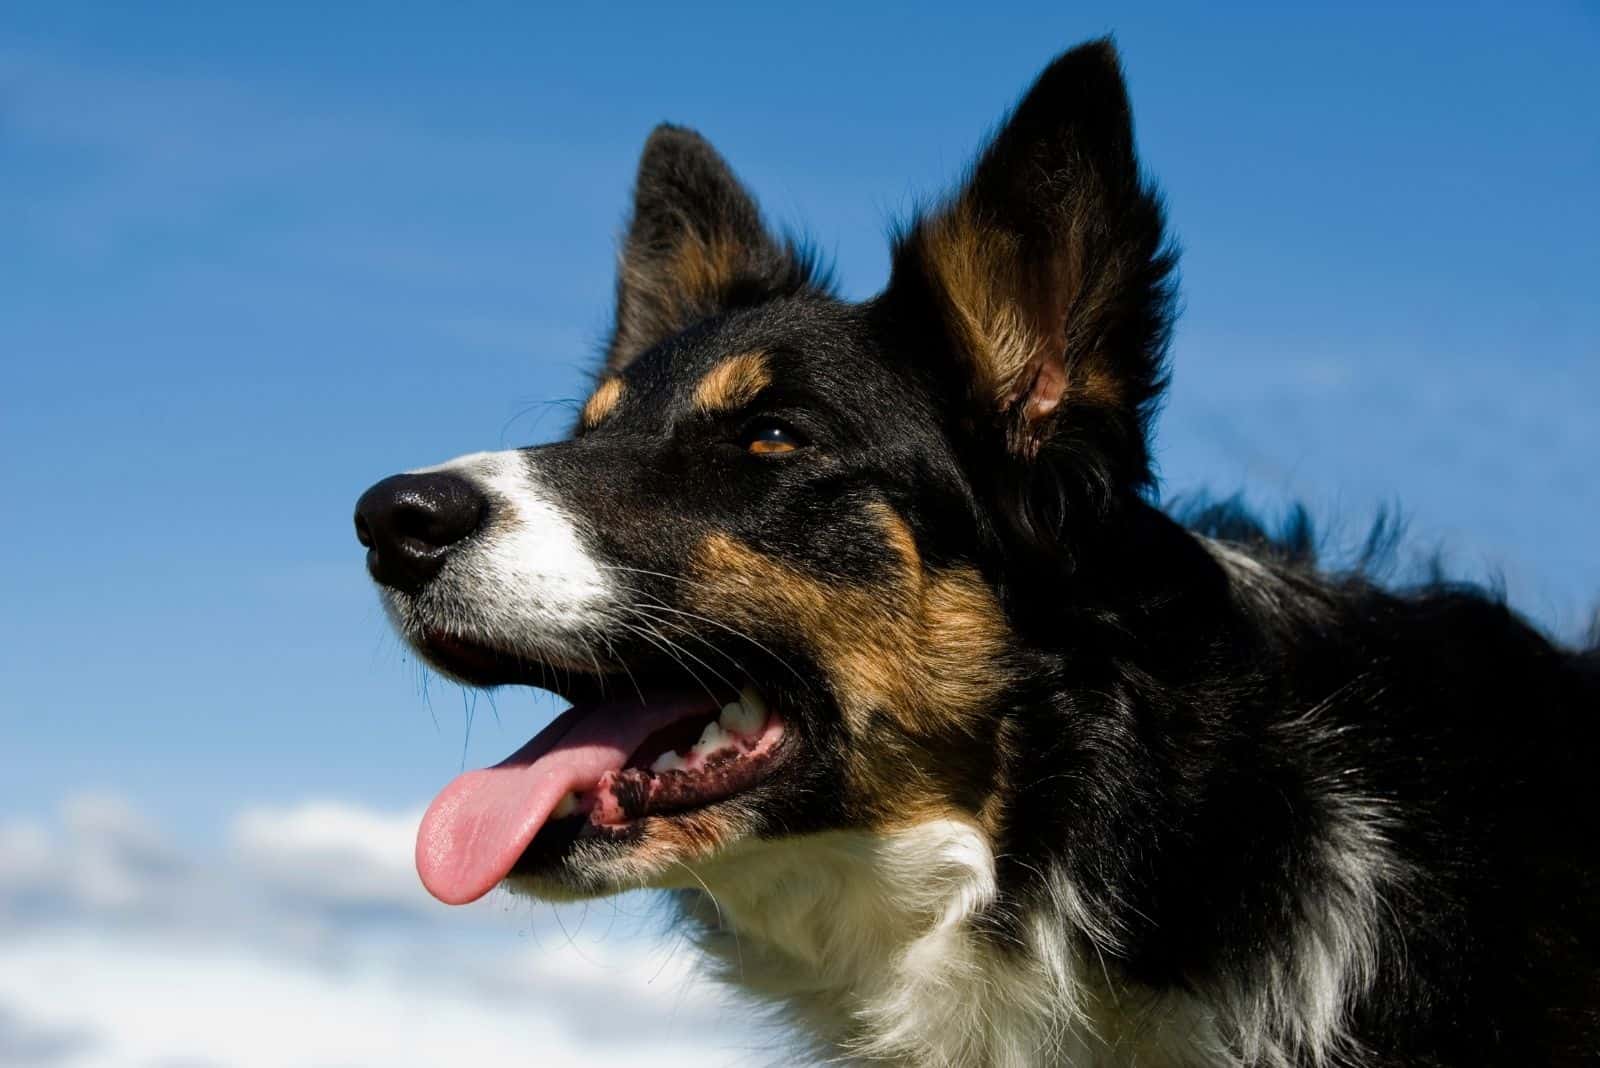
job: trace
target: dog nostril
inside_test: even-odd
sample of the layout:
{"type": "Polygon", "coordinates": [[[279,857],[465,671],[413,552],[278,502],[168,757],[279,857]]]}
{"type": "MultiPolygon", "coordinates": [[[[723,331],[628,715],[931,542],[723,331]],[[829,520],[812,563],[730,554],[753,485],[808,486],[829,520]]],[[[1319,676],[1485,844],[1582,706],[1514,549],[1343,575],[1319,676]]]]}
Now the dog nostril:
{"type": "Polygon", "coordinates": [[[475,514],[469,521],[465,512],[436,500],[422,502],[406,502],[397,507],[391,521],[394,533],[399,539],[411,542],[426,551],[452,545],[477,526],[475,514]],[[466,528],[470,520],[471,529],[466,528]]]}
{"type": "Polygon", "coordinates": [[[487,509],[487,499],[470,483],[454,474],[436,472],[419,475],[398,475],[381,481],[368,490],[357,503],[355,522],[357,540],[368,549],[368,570],[377,581],[392,588],[414,592],[431,580],[442,568],[451,548],[477,531],[487,509]]]}

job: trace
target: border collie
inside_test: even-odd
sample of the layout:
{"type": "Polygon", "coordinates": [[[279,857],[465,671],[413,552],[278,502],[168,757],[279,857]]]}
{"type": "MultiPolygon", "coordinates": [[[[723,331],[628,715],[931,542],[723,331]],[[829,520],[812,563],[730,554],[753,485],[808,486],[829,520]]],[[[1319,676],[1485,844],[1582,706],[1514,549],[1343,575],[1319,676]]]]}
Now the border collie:
{"type": "Polygon", "coordinates": [[[863,304],[839,300],[813,256],[767,228],[753,198],[697,133],[664,124],[645,143],[616,283],[616,313],[602,369],[567,441],[478,455],[379,481],[358,502],[356,529],[394,625],[433,667],[471,686],[529,684],[557,691],[573,706],[506,761],[448,784],[423,817],[415,856],[423,884],[444,903],[467,903],[502,885],[556,901],[646,887],[670,889],[726,978],[787,1012],[823,1058],[923,1066],[1600,1064],[1599,652],[1558,648],[1494,597],[1443,583],[1396,593],[1357,574],[1320,574],[1306,551],[1232,512],[1184,524],[1154,506],[1149,442],[1174,312],[1176,259],[1157,192],[1140,170],[1116,50],[1104,40],[1067,51],[1040,74],[951,196],[898,231],[887,287],[863,304]]]}

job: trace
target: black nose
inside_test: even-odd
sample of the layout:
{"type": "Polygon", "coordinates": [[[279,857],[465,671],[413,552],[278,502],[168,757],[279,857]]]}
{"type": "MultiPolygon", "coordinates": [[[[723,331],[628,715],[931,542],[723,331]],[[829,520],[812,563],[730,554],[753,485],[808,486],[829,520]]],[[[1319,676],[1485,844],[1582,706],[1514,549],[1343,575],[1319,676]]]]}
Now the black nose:
{"type": "Polygon", "coordinates": [[[354,521],[359,542],[368,548],[367,567],[374,580],[404,592],[415,592],[438,574],[452,548],[479,528],[486,509],[486,498],[466,480],[446,473],[389,476],[368,489],[357,502],[354,521]]]}

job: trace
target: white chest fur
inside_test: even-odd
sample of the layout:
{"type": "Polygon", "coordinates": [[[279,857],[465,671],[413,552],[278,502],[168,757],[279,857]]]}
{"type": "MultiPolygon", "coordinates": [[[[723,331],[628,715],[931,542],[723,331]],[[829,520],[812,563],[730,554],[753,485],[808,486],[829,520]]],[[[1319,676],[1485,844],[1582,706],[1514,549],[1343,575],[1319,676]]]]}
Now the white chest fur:
{"type": "Polygon", "coordinates": [[[779,1006],[821,1044],[831,1061],[910,1065],[928,1068],[1037,1068],[1041,1066],[1173,1068],[1334,1063],[1341,1044],[1342,1009],[1326,1005],[1328,988],[1343,989],[1354,963],[1342,953],[1311,952],[1305,990],[1295,976],[1271,971],[1213,987],[1210,997],[1155,993],[1124,981],[1093,946],[1110,944],[1065,879],[1046,877],[1050,893],[1006,929],[1025,933],[1008,944],[983,927],[996,905],[995,859],[981,830],[958,820],[935,820],[889,834],[838,832],[739,847],[696,870],[704,889],[686,892],[683,906],[706,926],[702,944],[726,982],[779,1006]]]}
{"type": "Polygon", "coordinates": [[[1040,916],[1029,945],[1003,949],[975,923],[995,899],[995,861],[979,829],[957,820],[937,820],[887,835],[837,832],[739,848],[698,871],[711,895],[697,893],[686,903],[709,928],[705,943],[726,981],[780,1005],[845,1059],[933,1066],[1003,1068],[1097,1062],[1073,1036],[1087,1037],[1095,993],[1083,985],[1071,934],[1060,916],[1040,916]]]}

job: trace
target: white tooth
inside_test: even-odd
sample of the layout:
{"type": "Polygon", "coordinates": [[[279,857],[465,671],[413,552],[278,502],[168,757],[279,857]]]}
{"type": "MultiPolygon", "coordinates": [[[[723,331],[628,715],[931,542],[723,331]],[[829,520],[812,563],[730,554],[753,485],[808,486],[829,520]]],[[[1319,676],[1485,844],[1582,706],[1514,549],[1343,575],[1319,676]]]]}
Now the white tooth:
{"type": "Polygon", "coordinates": [[[765,724],[767,716],[764,702],[753,689],[748,688],[742,692],[739,700],[723,707],[719,720],[720,724],[731,733],[738,735],[751,735],[757,733],[765,724]]]}
{"type": "Polygon", "coordinates": [[[551,816],[557,819],[569,817],[577,812],[579,805],[576,797],[570,790],[560,799],[551,816]]]}
{"type": "Polygon", "coordinates": [[[661,773],[666,771],[682,769],[685,765],[685,759],[675,751],[668,750],[657,757],[651,766],[651,771],[655,773],[661,773]]]}
{"type": "Polygon", "coordinates": [[[693,751],[705,755],[710,754],[728,742],[730,738],[718,722],[714,721],[707,724],[698,740],[693,747],[693,751]]]}
{"type": "Polygon", "coordinates": [[[730,735],[744,735],[752,733],[759,726],[749,708],[741,702],[736,702],[725,705],[719,718],[719,723],[730,735]]]}
{"type": "Polygon", "coordinates": [[[741,733],[745,731],[748,718],[747,711],[744,705],[739,702],[732,702],[722,707],[718,722],[728,733],[741,733]]]}
{"type": "Polygon", "coordinates": [[[740,693],[740,701],[756,720],[756,726],[761,726],[765,724],[768,713],[766,701],[753,687],[746,687],[740,693]]]}

